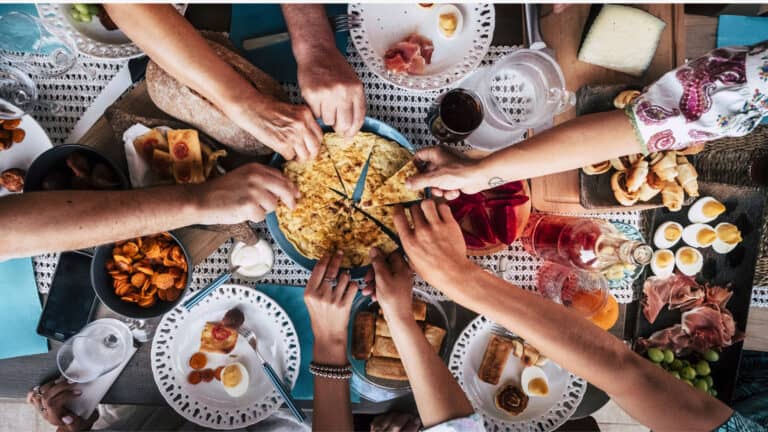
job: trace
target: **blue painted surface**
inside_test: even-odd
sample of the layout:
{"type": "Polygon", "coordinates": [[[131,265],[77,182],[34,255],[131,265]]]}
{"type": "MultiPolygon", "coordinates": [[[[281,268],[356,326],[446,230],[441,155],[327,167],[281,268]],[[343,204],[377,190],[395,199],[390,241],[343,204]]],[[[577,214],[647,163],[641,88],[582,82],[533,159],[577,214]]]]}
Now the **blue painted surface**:
{"type": "Polygon", "coordinates": [[[0,295],[2,307],[2,313],[0,313],[0,359],[29,355],[39,354],[48,352],[47,339],[36,333],[37,325],[42,309],[34,274],[31,258],[22,258],[0,262],[0,295]]]}

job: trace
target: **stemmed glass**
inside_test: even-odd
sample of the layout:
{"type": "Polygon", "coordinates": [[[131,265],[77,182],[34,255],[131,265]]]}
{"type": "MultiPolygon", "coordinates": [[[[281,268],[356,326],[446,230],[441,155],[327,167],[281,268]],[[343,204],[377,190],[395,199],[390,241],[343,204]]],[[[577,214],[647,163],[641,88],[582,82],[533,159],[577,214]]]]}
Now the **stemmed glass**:
{"type": "Polygon", "coordinates": [[[104,323],[95,323],[86,327],[79,333],[66,341],[57,354],[57,365],[62,375],[71,382],[86,383],[94,380],[110,372],[119,366],[125,359],[128,349],[128,342],[122,332],[114,326],[104,323]]]}
{"type": "Polygon", "coordinates": [[[50,32],[42,23],[40,19],[29,14],[18,12],[12,12],[0,17],[0,56],[30,74],[51,77],[59,76],[71,70],[77,62],[77,53],[74,42],[64,35],[58,36],[50,32]]]}
{"type": "Polygon", "coordinates": [[[25,74],[16,68],[9,66],[0,65],[0,119],[5,120],[11,120],[23,117],[25,113],[31,112],[38,101],[38,91],[34,82],[25,74]]]}

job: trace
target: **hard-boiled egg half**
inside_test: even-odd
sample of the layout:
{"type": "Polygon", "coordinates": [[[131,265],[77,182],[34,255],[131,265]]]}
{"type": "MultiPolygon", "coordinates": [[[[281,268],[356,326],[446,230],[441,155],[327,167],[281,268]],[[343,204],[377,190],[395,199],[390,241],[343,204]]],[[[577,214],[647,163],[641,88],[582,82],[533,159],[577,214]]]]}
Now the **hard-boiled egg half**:
{"type": "Polygon", "coordinates": [[[675,257],[677,267],[680,272],[688,276],[692,276],[698,273],[703,268],[703,258],[701,253],[697,249],[687,246],[683,246],[677,250],[675,257]]]}
{"type": "Polygon", "coordinates": [[[730,223],[720,223],[715,227],[716,238],[712,245],[713,249],[716,252],[722,254],[726,254],[733,250],[742,240],[742,236],[738,227],[730,223]]]}
{"type": "Polygon", "coordinates": [[[675,264],[675,256],[672,251],[665,249],[661,249],[654,252],[650,265],[652,272],[657,276],[663,278],[670,276],[674,272],[675,264]]]}
{"type": "Polygon", "coordinates": [[[455,5],[448,4],[440,6],[437,14],[438,18],[437,24],[440,35],[447,39],[452,39],[461,32],[463,25],[463,17],[461,12],[455,5]]]}
{"type": "Polygon", "coordinates": [[[668,249],[674,246],[681,238],[683,231],[682,225],[676,222],[669,221],[661,224],[657,229],[653,237],[654,245],[659,249],[668,249]]]}
{"type": "Polygon", "coordinates": [[[232,397],[241,397],[247,392],[249,383],[249,375],[248,371],[244,365],[238,362],[233,362],[228,365],[222,370],[221,377],[221,382],[227,394],[232,397]]]}
{"type": "Polygon", "coordinates": [[[521,383],[524,393],[529,396],[538,397],[543,397],[549,395],[549,385],[547,377],[543,370],[539,367],[535,366],[528,366],[523,369],[521,377],[521,383]]]}
{"type": "Polygon", "coordinates": [[[698,248],[705,248],[712,245],[716,238],[715,230],[711,226],[701,223],[695,223],[684,228],[682,236],[684,242],[690,246],[698,248]]]}
{"type": "Polygon", "coordinates": [[[718,216],[726,211],[726,207],[716,199],[711,197],[703,197],[698,200],[689,208],[688,215],[689,220],[693,223],[707,223],[715,220],[718,216]]]}

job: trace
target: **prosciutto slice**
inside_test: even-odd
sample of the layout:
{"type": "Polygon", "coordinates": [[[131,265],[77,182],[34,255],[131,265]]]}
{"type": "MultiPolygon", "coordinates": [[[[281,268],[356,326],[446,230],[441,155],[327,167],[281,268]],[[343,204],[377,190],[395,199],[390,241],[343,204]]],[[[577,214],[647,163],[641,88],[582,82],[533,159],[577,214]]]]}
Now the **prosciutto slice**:
{"type": "Polygon", "coordinates": [[[385,67],[389,71],[397,73],[406,73],[416,75],[423,74],[426,65],[431,63],[431,59],[434,48],[431,40],[414,32],[402,41],[396,43],[386,51],[384,58],[385,67]]]}
{"type": "Polygon", "coordinates": [[[645,295],[643,302],[643,313],[649,323],[654,323],[658,315],[665,305],[669,305],[669,309],[679,309],[686,310],[701,304],[704,300],[705,296],[705,289],[692,278],[681,274],[675,274],[667,278],[651,277],[645,281],[643,291],[645,295]]]}

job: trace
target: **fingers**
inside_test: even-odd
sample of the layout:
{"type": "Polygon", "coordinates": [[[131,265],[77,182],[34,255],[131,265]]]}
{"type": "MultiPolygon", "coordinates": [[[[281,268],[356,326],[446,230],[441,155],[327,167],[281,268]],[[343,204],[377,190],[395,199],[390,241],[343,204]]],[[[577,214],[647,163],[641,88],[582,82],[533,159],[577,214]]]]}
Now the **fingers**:
{"type": "Polygon", "coordinates": [[[399,274],[403,272],[410,272],[410,268],[407,262],[406,262],[402,253],[397,250],[389,255],[388,260],[392,269],[395,274],[399,274]]]}
{"type": "Polygon", "coordinates": [[[322,283],[328,265],[331,257],[331,255],[326,255],[317,262],[313,270],[307,283],[306,289],[307,293],[315,291],[319,288],[322,283]]]}
{"type": "Polygon", "coordinates": [[[405,211],[403,207],[398,205],[399,206],[395,206],[393,214],[393,221],[395,225],[398,235],[403,238],[409,238],[413,235],[413,231],[405,215],[405,211]]]}
{"type": "Polygon", "coordinates": [[[354,114],[349,136],[352,136],[358,132],[361,128],[365,121],[366,107],[364,95],[362,88],[358,91],[360,91],[360,97],[354,99],[353,104],[353,112],[354,114]]]}
{"type": "Polygon", "coordinates": [[[49,407],[62,407],[70,400],[80,396],[83,393],[78,389],[71,388],[65,390],[58,393],[54,396],[50,398],[47,403],[49,407]]]}
{"type": "Polygon", "coordinates": [[[448,191],[444,191],[443,196],[446,200],[453,200],[459,197],[460,195],[460,191],[456,190],[450,190],[448,191]]]}
{"type": "Polygon", "coordinates": [[[414,227],[414,231],[427,227],[428,225],[426,218],[422,210],[421,205],[412,205],[409,209],[411,215],[413,220],[414,227]]]}
{"type": "Polygon", "coordinates": [[[309,153],[310,158],[314,159],[319,153],[322,141],[322,131],[314,116],[310,111],[305,111],[305,121],[307,130],[304,139],[306,147],[309,153]]]}
{"type": "Polygon", "coordinates": [[[430,164],[440,165],[446,161],[451,159],[442,147],[437,146],[435,147],[431,147],[418,150],[414,155],[417,160],[430,164]]]}
{"type": "Polygon", "coordinates": [[[424,189],[428,187],[440,187],[437,183],[437,179],[439,175],[439,171],[435,171],[431,172],[427,172],[421,173],[414,175],[406,180],[406,185],[409,189],[414,190],[419,190],[424,189]]]}
{"type": "Polygon", "coordinates": [[[71,391],[74,389],[74,385],[67,382],[61,382],[56,384],[52,387],[44,392],[43,397],[43,401],[52,407],[52,402],[56,397],[58,395],[64,392],[71,391]]]}
{"type": "Polygon", "coordinates": [[[350,134],[354,116],[353,106],[350,100],[346,103],[343,101],[337,105],[336,122],[333,129],[347,137],[353,136],[355,134],[350,134]]]}
{"type": "Polygon", "coordinates": [[[293,148],[296,156],[296,160],[301,162],[309,160],[309,153],[306,142],[301,136],[297,140],[293,148]]]}
{"type": "Polygon", "coordinates": [[[328,281],[330,279],[336,279],[339,273],[343,258],[343,250],[338,250],[333,256],[330,261],[327,269],[323,278],[324,281],[328,281]]]}
{"type": "Polygon", "coordinates": [[[375,274],[376,278],[384,278],[388,276],[391,272],[388,267],[385,258],[381,253],[379,249],[375,247],[372,247],[369,253],[374,274],[375,274]]]}
{"type": "Polygon", "coordinates": [[[350,284],[351,277],[348,271],[344,271],[338,279],[337,284],[335,288],[331,289],[331,301],[335,303],[343,298],[348,285],[350,284]]]}
{"type": "Polygon", "coordinates": [[[332,126],[332,127],[336,125],[336,117],[337,113],[331,103],[325,103],[322,107],[322,117],[323,123],[328,126],[332,126]]]}
{"type": "Polygon", "coordinates": [[[352,303],[355,297],[357,292],[359,291],[359,287],[358,283],[353,281],[347,286],[342,298],[342,304],[346,307],[351,306],[352,303]]]}
{"type": "Polygon", "coordinates": [[[449,205],[444,202],[442,202],[437,205],[437,211],[441,218],[444,222],[448,222],[455,221],[449,205]]]}
{"type": "Polygon", "coordinates": [[[428,223],[433,224],[439,223],[442,221],[440,215],[438,214],[437,207],[435,201],[430,199],[426,199],[421,202],[420,206],[428,223]]]}

